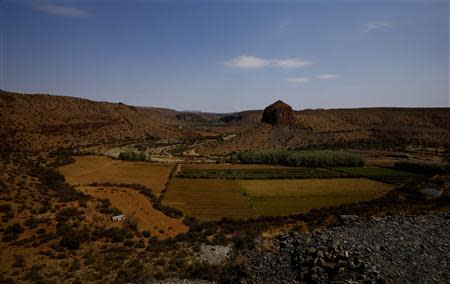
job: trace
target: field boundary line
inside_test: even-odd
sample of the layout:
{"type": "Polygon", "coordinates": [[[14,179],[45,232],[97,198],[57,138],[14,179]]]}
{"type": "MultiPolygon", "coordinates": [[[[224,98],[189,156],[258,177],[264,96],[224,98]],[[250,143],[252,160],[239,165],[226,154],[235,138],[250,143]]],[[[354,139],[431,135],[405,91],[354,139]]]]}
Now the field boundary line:
{"type": "Polygon", "coordinates": [[[235,179],[234,182],[236,183],[239,193],[244,197],[256,215],[256,208],[248,196],[248,195],[240,184],[238,179],[235,179]]]}

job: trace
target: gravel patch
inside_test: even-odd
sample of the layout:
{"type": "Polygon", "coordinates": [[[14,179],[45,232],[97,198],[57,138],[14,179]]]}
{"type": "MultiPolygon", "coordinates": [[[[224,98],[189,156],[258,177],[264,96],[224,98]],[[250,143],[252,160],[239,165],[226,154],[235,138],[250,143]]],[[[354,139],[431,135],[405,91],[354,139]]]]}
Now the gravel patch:
{"type": "Polygon", "coordinates": [[[216,245],[210,245],[202,244],[200,248],[200,252],[199,261],[205,263],[212,265],[218,265],[226,263],[230,258],[231,257],[233,252],[232,247],[231,245],[226,246],[216,245]]]}

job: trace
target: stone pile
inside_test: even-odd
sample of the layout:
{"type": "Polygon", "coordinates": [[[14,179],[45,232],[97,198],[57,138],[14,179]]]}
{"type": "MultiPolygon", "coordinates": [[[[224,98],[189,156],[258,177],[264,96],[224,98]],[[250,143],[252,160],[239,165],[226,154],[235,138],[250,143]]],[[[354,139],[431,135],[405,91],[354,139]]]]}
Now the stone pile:
{"type": "Polygon", "coordinates": [[[359,218],[353,215],[341,216],[344,225],[308,234],[293,232],[277,236],[273,241],[274,249],[258,251],[254,250],[247,253],[246,271],[249,283],[430,283],[450,283],[450,213],[428,213],[424,215],[412,216],[390,216],[382,218],[359,218]]]}

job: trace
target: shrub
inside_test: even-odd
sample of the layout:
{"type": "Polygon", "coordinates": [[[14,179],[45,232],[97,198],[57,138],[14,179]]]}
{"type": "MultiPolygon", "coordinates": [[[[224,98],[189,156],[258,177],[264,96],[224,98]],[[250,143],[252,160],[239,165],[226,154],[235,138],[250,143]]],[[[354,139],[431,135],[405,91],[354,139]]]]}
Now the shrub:
{"type": "Polygon", "coordinates": [[[127,226],[131,229],[135,231],[138,229],[138,220],[135,215],[131,215],[127,217],[125,222],[127,226]]]}
{"type": "Polygon", "coordinates": [[[45,233],[46,232],[45,228],[40,228],[35,232],[40,235],[41,235],[45,233]]]}
{"type": "Polygon", "coordinates": [[[0,212],[4,213],[8,213],[12,211],[11,205],[9,204],[4,204],[0,205],[0,212]]]}
{"type": "Polygon", "coordinates": [[[20,234],[24,232],[24,228],[20,225],[21,224],[15,223],[6,228],[4,232],[4,236],[3,241],[8,242],[12,241],[17,239],[20,234]]]}
{"type": "Polygon", "coordinates": [[[83,219],[83,216],[84,212],[74,207],[66,207],[68,208],[64,208],[58,212],[55,219],[58,221],[67,221],[75,217],[77,217],[83,219]]]}
{"type": "Polygon", "coordinates": [[[74,259],[69,268],[69,271],[73,272],[74,271],[79,270],[81,266],[80,261],[78,259],[74,259]]]}
{"type": "Polygon", "coordinates": [[[24,225],[29,228],[36,228],[39,222],[38,220],[33,217],[32,217],[28,218],[28,219],[24,221],[24,225]]]}
{"type": "Polygon", "coordinates": [[[445,174],[450,173],[450,165],[440,164],[425,163],[403,162],[398,162],[393,166],[396,168],[402,170],[421,174],[430,175],[441,174],[445,174]]]}
{"type": "Polygon", "coordinates": [[[97,229],[92,233],[91,238],[93,241],[97,240],[101,238],[107,238],[111,240],[113,242],[123,242],[126,237],[130,236],[129,232],[128,232],[127,228],[123,228],[121,229],[114,227],[112,228],[101,228],[97,229]]]}
{"type": "Polygon", "coordinates": [[[25,259],[23,255],[14,255],[14,260],[13,267],[24,267],[25,261],[25,259]]]}
{"type": "Polygon", "coordinates": [[[42,186],[41,190],[45,191],[47,187],[57,193],[59,200],[64,202],[88,199],[89,196],[77,190],[72,186],[66,183],[64,177],[54,169],[49,167],[44,167],[39,165],[35,165],[31,167],[29,173],[30,175],[38,178],[42,186]]]}
{"type": "Polygon", "coordinates": [[[80,242],[75,236],[68,234],[70,235],[65,235],[60,242],[60,245],[67,248],[71,250],[77,250],[80,246],[80,242]]]}
{"type": "Polygon", "coordinates": [[[128,240],[126,240],[123,242],[124,246],[131,247],[134,245],[134,241],[132,240],[126,239],[128,240]]]}
{"type": "Polygon", "coordinates": [[[245,233],[239,233],[239,234],[233,237],[232,240],[236,249],[240,250],[241,249],[252,249],[254,246],[254,240],[255,236],[253,234],[245,233]]]}
{"type": "Polygon", "coordinates": [[[65,247],[71,250],[76,250],[80,247],[81,243],[86,242],[89,238],[89,232],[85,229],[80,230],[76,231],[70,227],[63,232],[63,237],[60,242],[59,244],[63,247],[65,247]]]}

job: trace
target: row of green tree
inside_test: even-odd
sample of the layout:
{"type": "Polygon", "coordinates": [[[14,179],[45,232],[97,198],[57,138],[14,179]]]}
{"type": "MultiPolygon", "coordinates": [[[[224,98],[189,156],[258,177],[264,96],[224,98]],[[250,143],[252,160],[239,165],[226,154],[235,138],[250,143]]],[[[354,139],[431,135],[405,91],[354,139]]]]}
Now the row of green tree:
{"type": "Polygon", "coordinates": [[[146,161],[149,159],[149,155],[144,151],[133,151],[129,150],[131,151],[122,152],[119,154],[119,158],[120,160],[135,161],[146,161]]]}
{"type": "Polygon", "coordinates": [[[268,164],[292,166],[313,167],[323,167],[346,166],[364,166],[364,160],[360,155],[342,151],[320,150],[291,151],[282,149],[279,150],[261,151],[246,151],[237,153],[232,159],[238,160],[242,163],[251,164],[268,164]]]}

